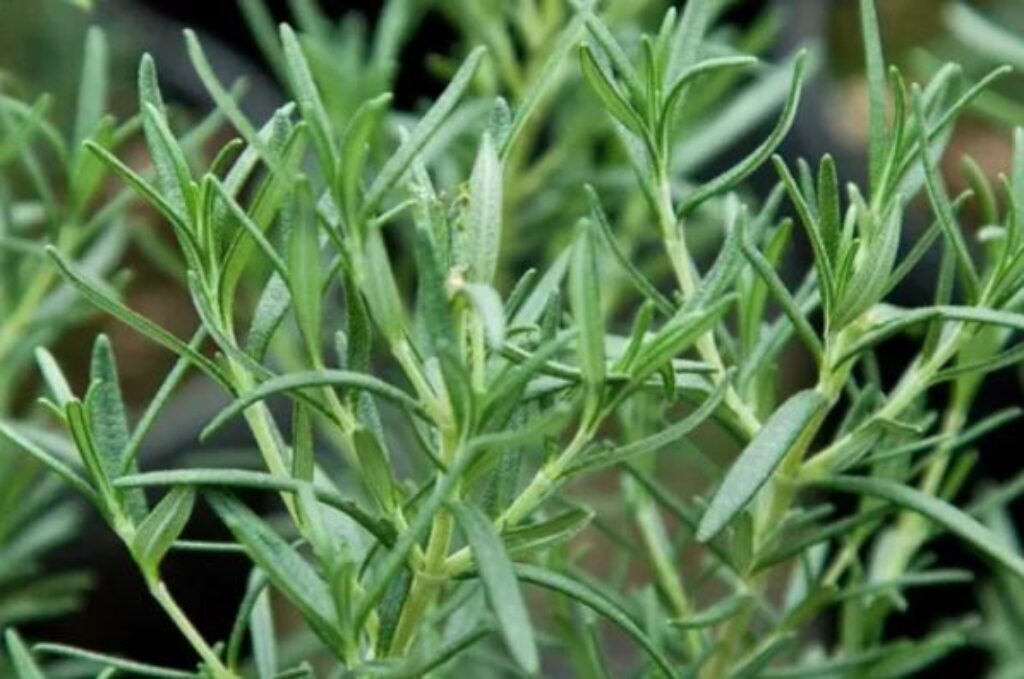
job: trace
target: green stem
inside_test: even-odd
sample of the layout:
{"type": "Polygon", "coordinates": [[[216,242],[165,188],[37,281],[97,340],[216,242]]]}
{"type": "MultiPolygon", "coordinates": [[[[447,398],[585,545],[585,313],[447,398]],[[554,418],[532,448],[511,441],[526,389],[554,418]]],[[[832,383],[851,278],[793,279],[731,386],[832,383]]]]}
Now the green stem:
{"type": "MultiPolygon", "coordinates": [[[[659,172],[657,215],[665,248],[679,287],[685,298],[691,297],[697,292],[698,280],[697,271],[683,237],[682,225],[676,217],[671,195],[671,187],[666,171],[659,172]]],[[[752,437],[760,430],[761,422],[754,412],[743,400],[732,385],[727,385],[724,399],[725,404],[735,415],[740,426],[748,437],[752,437]]],[[[717,385],[726,378],[725,365],[717,346],[713,332],[709,331],[698,339],[696,345],[698,353],[703,360],[715,368],[713,379],[717,385]]]]}
{"type": "MultiPolygon", "coordinates": [[[[516,525],[529,516],[550,493],[560,484],[562,471],[578,456],[593,435],[598,423],[594,423],[580,427],[562,454],[544,465],[539,469],[526,487],[495,520],[495,526],[498,532],[516,525]]],[[[449,576],[453,576],[462,572],[472,564],[471,553],[467,546],[450,555],[443,565],[443,572],[449,576]]]]}
{"type": "Polygon", "coordinates": [[[182,634],[189,642],[200,657],[215,679],[237,679],[238,675],[232,672],[225,666],[175,601],[162,581],[158,580],[150,586],[150,592],[182,634]]]}
{"type": "MultiPolygon", "coordinates": [[[[410,650],[423,620],[436,599],[445,580],[445,564],[454,531],[454,518],[448,510],[441,506],[433,520],[431,530],[421,569],[416,572],[405,601],[387,654],[392,657],[406,655],[410,650]]],[[[442,431],[442,442],[441,459],[448,466],[454,463],[462,451],[455,431],[442,431]]],[[[454,493],[459,494],[456,486],[454,493]]]]}

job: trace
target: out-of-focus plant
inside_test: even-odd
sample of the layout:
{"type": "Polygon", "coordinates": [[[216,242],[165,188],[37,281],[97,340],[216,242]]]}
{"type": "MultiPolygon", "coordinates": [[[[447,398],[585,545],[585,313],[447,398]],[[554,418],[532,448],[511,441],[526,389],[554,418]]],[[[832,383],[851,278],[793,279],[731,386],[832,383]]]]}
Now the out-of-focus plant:
{"type": "MultiPolygon", "coordinates": [[[[69,134],[59,128],[53,99],[45,94],[30,102],[0,90],[0,433],[0,629],[70,612],[77,605],[89,582],[86,572],[45,573],[42,564],[48,553],[67,542],[80,526],[80,508],[66,497],[61,483],[45,472],[47,466],[20,451],[43,446],[49,451],[48,462],[72,463],[78,457],[72,441],[46,427],[31,407],[38,380],[33,369],[46,347],[66,338],[96,314],[49,263],[46,247],[76,259],[86,273],[112,290],[124,287],[125,277],[113,275],[128,245],[134,199],[128,191],[112,195],[106,188],[110,170],[81,144],[87,138],[112,152],[123,148],[138,132],[140,120],[136,117],[119,124],[108,112],[109,49],[104,32],[94,28],[87,35],[82,62],[81,83],[69,134]]],[[[194,148],[216,125],[199,125],[186,144],[194,148]]],[[[4,86],[19,92],[31,88],[12,79],[4,86]]]]}
{"type": "MultiPolygon", "coordinates": [[[[387,91],[412,13],[409,2],[389,2],[368,48],[301,1],[294,3],[302,37],[286,24],[276,33],[260,3],[244,2],[246,16],[295,100],[262,124],[251,121],[216,75],[194,34],[185,34],[190,58],[220,111],[239,134],[205,164],[186,152],[168,116],[152,59],[139,66],[139,121],[154,169],[148,178],[127,165],[100,135],[75,150],[117,176],[162,217],[174,237],[200,327],[185,341],[135,312],[59,241],[46,248],[55,269],[86,300],[178,356],[178,363],[134,427],[129,423],[109,342],[97,340],[89,387],[74,392],[48,352],[37,353],[49,391],[44,407],[71,436],[77,460],[7,424],[4,433],[88,499],[123,543],[157,601],[197,653],[200,676],[332,676],[537,675],[558,664],[583,677],[629,674],[706,677],[905,676],[967,641],[971,621],[951,621],[919,639],[892,639],[884,624],[910,588],[961,586],[973,573],[937,567],[924,549],[935,535],[952,533],[1018,584],[1024,577],[1024,557],[958,498],[975,458],[962,450],[1017,412],[976,420],[969,410],[988,372],[1020,363],[1024,272],[1024,133],[1016,134],[1005,202],[973,249],[956,217],[968,194],[950,199],[935,167],[956,118],[1005,68],[965,86],[952,66],[919,88],[885,65],[873,2],[860,2],[869,88],[869,183],[842,187],[834,160],[788,162],[774,153],[794,122],[809,58],[801,52],[785,65],[782,109],[768,134],[710,179],[692,171],[765,111],[741,96],[739,113],[716,104],[760,62],[739,50],[734,32],[714,30],[721,3],[693,0],[641,32],[630,13],[585,2],[523,2],[507,14],[467,0],[448,7],[470,44],[441,95],[419,115],[395,114],[387,91]],[[181,379],[192,369],[221,386],[233,401],[205,427],[204,436],[241,417],[259,448],[252,465],[136,471],[136,453],[181,379]],[[219,642],[204,637],[160,577],[164,558],[178,548],[248,556],[254,567],[234,625],[219,642]],[[886,303],[888,295],[933,246],[944,252],[933,303],[910,309],[886,303]],[[779,272],[795,223],[780,214],[786,200],[813,249],[814,265],[791,289],[779,272]],[[229,543],[182,539],[198,495],[207,501],[231,535],[229,543]],[[920,194],[931,205],[936,222],[900,256],[903,213],[920,194]],[[910,335],[917,351],[900,374],[881,374],[875,354],[897,335],[910,335]],[[752,173],[770,162],[782,181],[763,205],[747,204],[741,192],[752,173]],[[805,354],[814,385],[796,391],[777,366],[787,348],[805,354]],[[289,603],[308,628],[298,641],[282,633],[270,590],[289,603]],[[693,232],[715,228],[724,237],[710,266],[693,257],[693,232]],[[280,516],[262,518],[237,497],[241,490],[279,496],[280,516]],[[612,627],[634,641],[636,653],[612,656],[612,627]],[[266,402],[288,398],[293,414],[285,427],[266,402]],[[829,615],[838,621],[834,640],[815,633],[829,615]],[[600,471],[619,483],[611,490],[588,484],[600,471]],[[166,489],[151,507],[140,489],[166,489]],[[826,493],[854,497],[853,503],[829,504],[826,493]],[[623,243],[652,250],[640,260],[623,243]],[[516,246],[533,237],[546,248],[516,246]]],[[[55,644],[27,645],[12,632],[7,647],[20,677],[37,677],[36,657],[64,654],[115,671],[162,676],[195,676],[55,644]]],[[[1014,497],[1008,490],[986,512],[1014,497]]]]}
{"type": "MultiPolygon", "coordinates": [[[[15,428],[25,439],[46,441],[67,458],[76,455],[72,446],[39,426],[38,418],[28,418],[25,386],[35,381],[32,371],[34,347],[54,343],[95,312],[82,306],[69,285],[48,265],[44,247],[48,243],[82,262],[92,275],[102,278],[116,265],[126,242],[122,213],[116,204],[98,200],[106,169],[81,149],[81,140],[94,135],[112,146],[132,132],[130,127],[118,129],[106,116],[106,43],[102,34],[94,31],[87,41],[84,74],[74,129],[69,138],[52,123],[52,101],[47,95],[28,103],[0,91],[0,416],[4,429],[15,428]]],[[[0,442],[0,629],[69,611],[77,602],[88,580],[84,573],[44,574],[41,561],[48,551],[65,542],[76,530],[79,514],[39,463],[19,453],[17,443],[5,435],[0,442]]]]}

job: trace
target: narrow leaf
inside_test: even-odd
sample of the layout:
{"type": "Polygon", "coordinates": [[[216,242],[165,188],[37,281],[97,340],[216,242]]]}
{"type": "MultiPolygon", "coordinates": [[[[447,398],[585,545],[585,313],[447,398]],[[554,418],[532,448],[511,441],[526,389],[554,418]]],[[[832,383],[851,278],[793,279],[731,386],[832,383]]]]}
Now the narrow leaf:
{"type": "Polygon", "coordinates": [[[194,505],[195,493],[193,488],[185,486],[178,486],[171,489],[145,518],[138,527],[132,545],[133,554],[150,580],[158,580],[157,570],[164,556],[181,533],[190,517],[194,505]]]}
{"type": "Polygon", "coordinates": [[[474,506],[466,504],[457,504],[453,511],[465,535],[471,549],[490,604],[495,613],[500,631],[510,652],[524,672],[531,675],[536,674],[539,668],[539,659],[529,615],[510,560],[500,539],[494,532],[490,519],[474,506]]]}
{"type": "Polygon", "coordinates": [[[743,451],[732,466],[716,492],[698,527],[697,540],[707,542],[717,535],[754,497],[786,455],[807,443],[808,433],[813,432],[812,422],[821,415],[828,404],[828,399],[816,389],[809,389],[796,393],[774,412],[743,451]]]}

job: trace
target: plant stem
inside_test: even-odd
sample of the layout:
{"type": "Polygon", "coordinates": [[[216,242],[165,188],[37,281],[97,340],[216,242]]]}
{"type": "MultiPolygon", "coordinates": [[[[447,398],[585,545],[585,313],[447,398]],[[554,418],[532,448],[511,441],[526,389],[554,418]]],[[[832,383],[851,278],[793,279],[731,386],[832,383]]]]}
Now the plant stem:
{"type": "MultiPolygon", "coordinates": [[[[434,517],[422,567],[415,574],[400,615],[388,652],[388,656],[401,656],[408,653],[414,641],[422,619],[433,604],[445,579],[445,562],[454,532],[454,519],[450,512],[442,506],[434,517]]],[[[458,441],[456,431],[442,431],[441,460],[450,467],[462,452],[462,448],[458,441]]],[[[457,485],[453,493],[459,494],[457,485]]]]}
{"type": "MultiPolygon", "coordinates": [[[[687,299],[696,293],[698,284],[696,268],[685,242],[681,223],[676,218],[671,195],[671,187],[666,170],[659,172],[657,214],[666,251],[681,292],[687,299]]],[[[752,437],[760,430],[761,422],[754,412],[743,400],[732,385],[727,385],[724,400],[725,404],[736,416],[739,424],[748,437],[752,437]]],[[[717,346],[713,332],[709,331],[697,340],[696,347],[701,358],[715,369],[713,380],[717,384],[726,378],[725,365],[717,346]]]]}
{"type": "MultiPolygon", "coordinates": [[[[540,468],[525,488],[494,521],[497,532],[516,525],[528,516],[560,483],[562,471],[572,462],[590,440],[598,424],[593,424],[580,427],[562,454],[540,468]]],[[[468,547],[463,547],[454,553],[445,561],[443,571],[448,576],[454,576],[468,568],[472,561],[471,553],[468,547]]]]}
{"type": "Polygon", "coordinates": [[[238,675],[230,671],[221,661],[178,605],[162,581],[158,580],[150,586],[150,593],[189,642],[216,679],[237,679],[238,675]]]}

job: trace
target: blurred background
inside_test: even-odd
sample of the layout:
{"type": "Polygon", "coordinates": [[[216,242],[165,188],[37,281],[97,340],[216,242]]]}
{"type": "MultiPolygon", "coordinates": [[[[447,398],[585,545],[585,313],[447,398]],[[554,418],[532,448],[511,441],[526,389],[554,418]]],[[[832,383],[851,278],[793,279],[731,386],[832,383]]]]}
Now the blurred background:
{"type": "MultiPolygon", "coordinates": [[[[115,114],[125,118],[135,113],[134,72],[142,51],[154,54],[166,98],[188,115],[201,116],[211,105],[185,54],[181,29],[194,27],[223,82],[245,76],[248,90],[243,105],[255,120],[266,118],[285,100],[271,66],[232,0],[95,0],[91,11],[62,0],[0,0],[0,90],[26,100],[51,92],[57,121],[70,127],[85,31],[92,23],[106,27],[113,48],[112,103],[115,114]]],[[[750,36],[750,44],[770,60],[782,62],[798,45],[815,44],[819,69],[807,89],[797,123],[781,150],[787,158],[807,157],[814,164],[825,150],[836,156],[844,180],[864,180],[866,98],[856,0],[733,0],[723,22],[750,36]]],[[[147,596],[141,581],[112,536],[87,512],[82,512],[70,540],[44,557],[50,569],[72,573],[87,571],[68,600],[81,599],[77,610],[38,621],[24,630],[27,637],[51,639],[156,662],[174,663],[189,652],[147,596]]],[[[910,80],[924,80],[948,59],[961,63],[968,78],[977,79],[998,62],[1015,62],[1024,71],[1024,3],[1012,0],[957,4],[934,0],[878,0],[887,59],[900,65],[910,80]],[[1017,43],[978,42],[967,6],[1023,39],[1017,43]]],[[[968,186],[959,158],[969,153],[990,178],[1008,170],[1010,127],[1024,124],[1024,78],[1012,75],[979,100],[956,130],[943,166],[952,195],[968,186]]],[[[397,106],[410,110],[440,90],[448,58],[457,58],[466,50],[448,2],[427,2],[404,47],[395,82],[397,106]]],[[[213,561],[186,554],[168,560],[167,581],[201,625],[215,637],[229,625],[248,570],[243,560],[225,557],[213,561]],[[201,563],[202,577],[189,577],[201,563]]],[[[84,383],[91,339],[98,330],[110,333],[118,353],[126,397],[139,404],[148,399],[172,363],[171,357],[114,323],[94,318],[59,340],[54,351],[71,373],[84,383]]],[[[125,254],[134,276],[126,291],[129,304],[184,337],[198,323],[174,276],[152,255],[153,241],[135,238],[125,254]]],[[[143,452],[143,466],[156,466],[183,455],[194,455],[196,431],[223,402],[223,396],[201,382],[187,385],[143,452]]],[[[911,614],[892,617],[892,635],[917,635],[942,618],[975,608],[977,588],[944,589],[942,597],[909,595],[911,614]]],[[[1023,427],[1018,420],[981,439],[975,478],[1007,479],[1019,471],[1023,427]]],[[[324,12],[340,21],[335,38],[341,51],[347,39],[373,30],[381,4],[370,0],[322,0],[324,12]]],[[[695,177],[728,165],[771,125],[774,99],[766,98],[764,119],[756,125],[743,125],[727,147],[701,148],[699,134],[690,148],[704,154],[695,177]]],[[[991,379],[978,404],[979,415],[1022,403],[1020,375],[1004,371],[991,379]]],[[[977,647],[959,652],[931,671],[937,676],[975,676],[993,657],[977,647]]],[[[658,0],[611,0],[608,4],[650,31],[669,3],[658,0]]],[[[926,262],[897,294],[901,302],[920,302],[934,284],[935,262],[926,262]]],[[[951,541],[940,540],[932,546],[948,566],[980,565],[951,541]]],[[[246,438],[228,431],[212,444],[215,450],[244,453],[246,438]]],[[[780,369],[793,372],[793,384],[805,379],[807,367],[796,353],[780,369]]],[[[292,2],[267,0],[275,20],[293,20],[292,2]]],[[[221,538],[215,523],[199,517],[195,538],[221,538]]],[[[908,231],[931,221],[925,205],[907,216],[908,231]]],[[[764,171],[755,177],[753,189],[766,196],[775,179],[764,171]]],[[[906,357],[897,341],[883,359],[898,367],[906,357]]],[[[798,251],[787,265],[797,271],[807,263],[798,251]]],[[[983,214],[967,214],[965,222],[983,227],[983,214]]],[[[29,370],[18,383],[29,388],[34,382],[29,370]]],[[[30,407],[27,400],[11,405],[15,410],[30,407]]]]}

